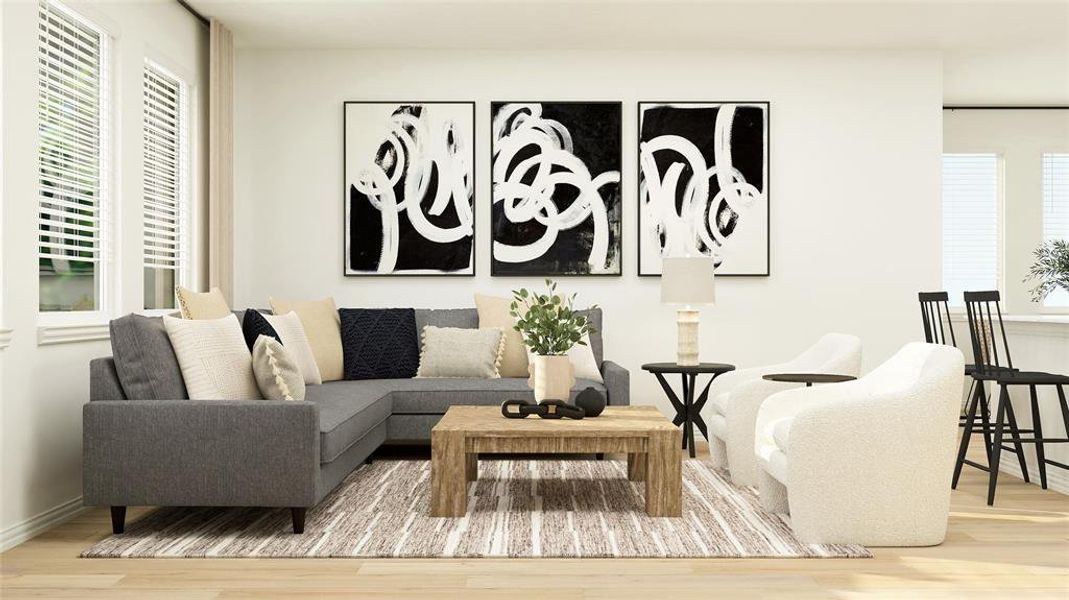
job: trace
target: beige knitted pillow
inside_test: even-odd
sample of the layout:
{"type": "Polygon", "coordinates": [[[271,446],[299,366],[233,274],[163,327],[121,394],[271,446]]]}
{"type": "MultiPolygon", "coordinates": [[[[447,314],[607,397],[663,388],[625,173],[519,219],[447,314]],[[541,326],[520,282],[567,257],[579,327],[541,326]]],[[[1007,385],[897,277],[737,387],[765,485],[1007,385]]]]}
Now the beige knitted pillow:
{"type": "Polygon", "coordinates": [[[457,377],[480,378],[500,378],[500,363],[505,341],[502,330],[498,328],[490,329],[475,329],[428,326],[423,327],[420,361],[417,377],[457,377]]]}
{"type": "Polygon", "coordinates": [[[175,319],[169,316],[163,316],[164,325],[178,361],[189,397],[193,400],[239,400],[260,398],[251,363],[240,325],[235,315],[229,314],[225,318],[210,320],[175,319]]]}
{"type": "Polygon", "coordinates": [[[225,317],[232,314],[227,302],[220,289],[216,287],[205,293],[194,292],[179,285],[176,289],[176,293],[182,318],[198,320],[217,319],[225,317]]]}
{"type": "Polygon", "coordinates": [[[304,400],[306,391],[304,377],[295,358],[285,347],[272,337],[260,335],[252,347],[252,364],[257,385],[263,397],[269,400],[304,400]]]}

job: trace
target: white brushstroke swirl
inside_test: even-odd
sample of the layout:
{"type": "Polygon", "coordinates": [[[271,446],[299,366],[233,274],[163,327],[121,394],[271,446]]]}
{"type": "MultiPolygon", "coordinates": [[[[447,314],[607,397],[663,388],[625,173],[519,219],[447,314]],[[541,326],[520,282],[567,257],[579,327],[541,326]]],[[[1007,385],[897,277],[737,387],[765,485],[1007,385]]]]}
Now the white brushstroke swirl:
{"type": "Polygon", "coordinates": [[[388,123],[389,135],[383,142],[393,148],[395,160],[391,171],[376,163],[374,155],[357,170],[354,186],[380,212],[382,223],[382,246],[377,273],[391,273],[395,270],[399,247],[399,215],[403,210],[416,231],[425,238],[436,243],[450,243],[473,235],[474,220],[471,204],[473,185],[468,154],[455,122],[447,121],[435,135],[428,131],[428,107],[424,106],[420,117],[405,113],[392,114],[388,123]],[[458,225],[447,228],[439,227],[428,220],[421,207],[430,185],[432,172],[436,169],[438,178],[434,199],[428,211],[430,215],[439,216],[452,205],[458,217],[458,225]],[[393,191],[404,173],[403,198],[399,200],[393,191]],[[453,147],[449,148],[450,137],[455,141],[453,147]]]}
{"type": "Polygon", "coordinates": [[[588,168],[573,152],[573,141],[567,127],[555,120],[542,117],[541,104],[505,104],[493,118],[494,157],[492,171],[493,203],[502,203],[505,217],[511,223],[536,222],[546,228],[541,238],[524,245],[511,245],[494,240],[494,259],[507,263],[523,263],[539,258],[551,248],[560,232],[574,228],[591,219],[593,226],[593,240],[588,260],[591,274],[609,272],[616,267],[609,260],[609,225],[606,203],[599,190],[609,184],[620,184],[620,171],[606,171],[592,178],[588,168]],[[578,190],[578,197],[564,210],[559,210],[553,198],[558,186],[571,186],[578,190]],[[538,152],[510,167],[516,155],[531,145],[538,147],[538,152]],[[534,176],[528,184],[523,181],[530,174],[534,176]]]}
{"type": "Polygon", "coordinates": [[[722,200],[741,217],[757,201],[764,202],[764,192],[747,181],[740,171],[733,167],[731,151],[731,129],[735,117],[736,105],[726,104],[720,106],[715,120],[713,150],[715,165],[709,166],[698,148],[686,138],[675,135],[662,135],[640,144],[640,162],[643,179],[639,189],[644,227],[651,237],[657,240],[663,232],[664,241],[660,256],[713,255],[718,258],[716,250],[727,242],[716,223],[717,208],[722,200]],[[677,154],[682,160],[673,161],[661,174],[654,157],[659,151],[677,154]],[[719,191],[710,199],[710,179],[715,177],[719,191]],[[682,207],[676,211],[676,198],[682,185],[682,207]],[[690,176],[684,181],[680,181],[685,167],[690,167],[690,176]]]}

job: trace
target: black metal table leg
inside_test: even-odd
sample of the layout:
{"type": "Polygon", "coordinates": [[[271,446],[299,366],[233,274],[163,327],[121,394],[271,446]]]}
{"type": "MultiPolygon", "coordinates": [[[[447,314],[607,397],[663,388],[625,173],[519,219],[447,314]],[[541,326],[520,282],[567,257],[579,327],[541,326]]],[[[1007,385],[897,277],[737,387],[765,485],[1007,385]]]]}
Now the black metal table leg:
{"type": "Polygon", "coordinates": [[[681,376],[683,393],[684,417],[682,435],[682,448],[687,450],[689,445],[689,451],[691,458],[695,457],[695,450],[693,446],[692,433],[693,426],[692,417],[692,409],[693,399],[689,385],[688,374],[682,372],[681,376]]]}

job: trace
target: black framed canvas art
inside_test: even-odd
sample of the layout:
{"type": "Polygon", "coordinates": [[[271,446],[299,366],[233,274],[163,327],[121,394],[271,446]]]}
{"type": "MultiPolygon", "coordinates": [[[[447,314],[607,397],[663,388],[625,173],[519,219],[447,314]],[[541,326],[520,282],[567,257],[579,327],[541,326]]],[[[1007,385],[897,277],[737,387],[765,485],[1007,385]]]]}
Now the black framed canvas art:
{"type": "Polygon", "coordinates": [[[345,217],[345,275],[474,275],[474,102],[414,102],[350,101],[343,103],[344,152],[343,156],[345,217]]]}
{"type": "Polygon", "coordinates": [[[621,124],[622,106],[620,102],[491,102],[491,180],[492,184],[491,221],[492,240],[491,263],[494,276],[520,276],[621,275],[621,234],[621,124]]]}
{"type": "Polygon", "coordinates": [[[662,256],[714,256],[717,276],[768,276],[770,271],[769,196],[769,126],[770,106],[768,102],[639,102],[638,107],[639,133],[639,275],[660,275],[662,256]]]}

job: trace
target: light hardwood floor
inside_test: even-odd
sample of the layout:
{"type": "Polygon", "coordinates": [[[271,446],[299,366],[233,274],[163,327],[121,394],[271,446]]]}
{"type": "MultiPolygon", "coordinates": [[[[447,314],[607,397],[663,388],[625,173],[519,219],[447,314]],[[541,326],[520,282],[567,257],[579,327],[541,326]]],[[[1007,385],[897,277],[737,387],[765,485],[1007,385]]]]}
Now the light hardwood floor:
{"type": "Polygon", "coordinates": [[[368,560],[344,559],[78,559],[79,552],[110,532],[108,511],[97,508],[0,556],[0,597],[7,598],[81,598],[124,599],[160,598],[221,599],[294,597],[311,598],[485,598],[496,597],[549,599],[746,598],[1013,598],[1069,598],[1069,497],[1005,476],[1000,483],[996,507],[985,506],[986,474],[968,468],[953,499],[948,538],[940,547],[874,549],[873,560],[825,559],[566,559],[368,560]]]}

